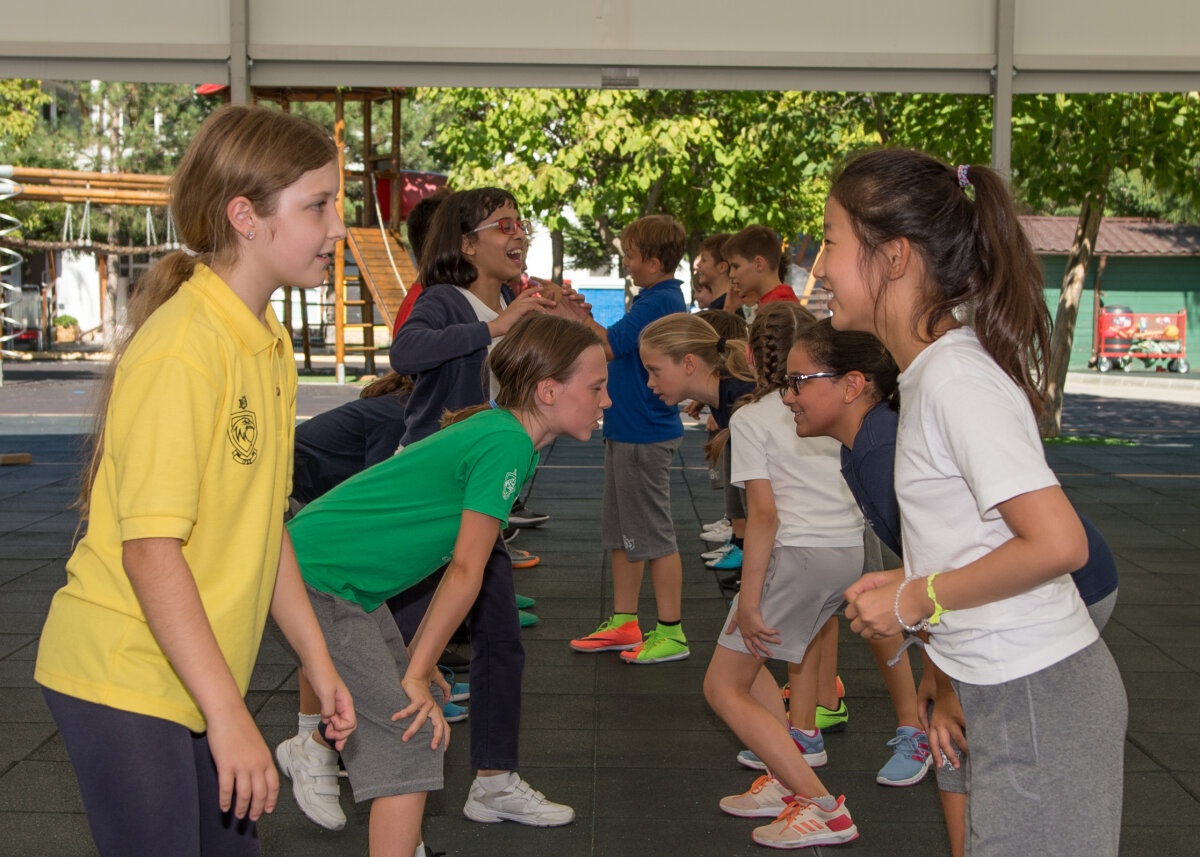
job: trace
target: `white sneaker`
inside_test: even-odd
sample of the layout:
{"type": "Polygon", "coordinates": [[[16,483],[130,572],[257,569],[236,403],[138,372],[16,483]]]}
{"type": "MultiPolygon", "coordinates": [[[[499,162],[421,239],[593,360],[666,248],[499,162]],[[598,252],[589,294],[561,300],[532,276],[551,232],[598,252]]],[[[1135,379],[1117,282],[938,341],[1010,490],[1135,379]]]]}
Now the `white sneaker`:
{"type": "Polygon", "coordinates": [[[701,553],[700,557],[706,560],[713,560],[718,559],[726,555],[732,550],[733,546],[732,541],[727,541],[726,543],[715,549],[701,553]]]}
{"type": "Polygon", "coordinates": [[[733,534],[732,526],[726,522],[725,526],[709,530],[702,531],[700,535],[702,540],[712,543],[721,543],[729,540],[733,534]]]}
{"type": "Polygon", "coordinates": [[[701,531],[705,532],[724,528],[731,526],[729,519],[723,517],[723,518],[713,522],[702,525],[701,531]]]}
{"type": "Polygon", "coordinates": [[[500,791],[488,792],[476,777],[472,784],[462,813],[469,819],[483,823],[494,823],[506,820],[537,827],[555,827],[571,823],[576,815],[571,807],[551,802],[539,791],[535,790],[515,772],[509,772],[507,785],[500,791]]]}
{"type": "Polygon", "coordinates": [[[788,807],[784,800],[792,794],[779,780],[767,773],[755,780],[750,789],[742,794],[724,797],[719,804],[720,809],[727,814],[745,818],[766,817],[774,819],[788,807]]]}
{"type": "Polygon", "coordinates": [[[292,790],[298,806],[310,820],[327,829],[339,831],[346,825],[346,817],[339,803],[340,789],[338,781],[337,751],[319,745],[310,734],[305,736],[294,736],[278,745],[275,755],[282,772],[292,780],[292,790]]]}

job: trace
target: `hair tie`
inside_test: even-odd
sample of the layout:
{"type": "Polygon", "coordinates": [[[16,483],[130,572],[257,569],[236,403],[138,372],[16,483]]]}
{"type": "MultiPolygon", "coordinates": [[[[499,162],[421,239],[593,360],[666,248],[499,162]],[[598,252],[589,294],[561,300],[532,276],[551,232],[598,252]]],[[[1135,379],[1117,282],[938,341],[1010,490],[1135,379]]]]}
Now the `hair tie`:
{"type": "Polygon", "coordinates": [[[194,250],[186,245],[180,245],[179,250],[189,257],[196,258],[201,255],[198,251],[194,250]]]}
{"type": "Polygon", "coordinates": [[[497,402],[494,398],[489,400],[489,407],[492,409],[499,409],[499,406],[497,402]]]}
{"type": "Polygon", "coordinates": [[[957,166],[957,177],[960,188],[965,189],[972,186],[972,184],[968,176],[969,165],[963,165],[957,166]]]}
{"type": "Polygon", "coordinates": [[[725,352],[727,341],[726,337],[719,337],[716,345],[716,349],[719,354],[724,354],[725,352]]]}

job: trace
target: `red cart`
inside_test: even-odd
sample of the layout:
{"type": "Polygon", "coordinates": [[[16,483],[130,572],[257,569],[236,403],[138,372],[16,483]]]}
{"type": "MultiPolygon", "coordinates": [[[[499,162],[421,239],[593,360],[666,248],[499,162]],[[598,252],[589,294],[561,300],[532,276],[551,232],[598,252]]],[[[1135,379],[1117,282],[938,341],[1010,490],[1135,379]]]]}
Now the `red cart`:
{"type": "Polygon", "coordinates": [[[1186,373],[1190,369],[1186,357],[1186,310],[1181,309],[1178,313],[1135,313],[1124,307],[1108,307],[1101,310],[1096,319],[1094,340],[1097,344],[1095,368],[1102,373],[1116,368],[1130,372],[1134,359],[1141,359],[1148,369],[1162,360],[1168,372],[1186,373]]]}

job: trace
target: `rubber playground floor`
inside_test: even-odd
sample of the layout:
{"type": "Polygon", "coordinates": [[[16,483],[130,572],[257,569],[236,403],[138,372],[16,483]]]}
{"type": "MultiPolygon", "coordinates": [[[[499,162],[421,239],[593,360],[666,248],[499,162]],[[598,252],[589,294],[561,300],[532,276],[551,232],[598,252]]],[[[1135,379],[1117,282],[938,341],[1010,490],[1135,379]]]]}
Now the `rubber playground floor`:
{"type": "MultiPolygon", "coordinates": [[[[460,814],[469,782],[467,723],[458,725],[446,759],[446,788],[429,798],[424,839],[434,850],[454,855],[589,857],[768,854],[748,839],[756,821],[726,817],[716,808],[719,797],[746,789],[755,775],[736,765],[737,740],[707,708],[700,691],[703,673],[726,612],[728,595],[700,558],[699,525],[720,517],[721,501],[700,455],[704,432],[691,428],[672,473],[673,509],[684,565],[684,622],[693,650],[687,661],[647,667],[623,665],[614,653],[586,656],[569,650],[567,640],[592,630],[611,609],[611,580],[599,544],[602,444],[560,441],[545,454],[526,504],[553,516],[547,524],[523,531],[513,544],[542,556],[538,567],[517,571],[517,592],[536,598],[540,623],[527,630],[520,773],[536,788],[576,809],[577,821],[557,830],[472,823],[460,814]]],[[[1067,429],[1134,440],[1136,446],[1064,445],[1049,447],[1049,457],[1074,503],[1104,532],[1117,555],[1122,576],[1118,606],[1103,635],[1121,668],[1130,700],[1129,733],[1093,736],[1126,759],[1122,855],[1156,857],[1200,854],[1200,406],[1068,396],[1067,429]]],[[[95,855],[66,753],[31,675],[38,636],[53,591],[62,584],[77,516],[70,510],[83,430],[72,385],[90,391],[87,378],[69,381],[58,391],[10,371],[0,392],[0,452],[31,452],[33,465],[0,468],[0,768],[0,855],[95,855]]],[[[836,853],[895,857],[948,854],[933,777],[911,788],[885,788],[874,783],[896,723],[869,649],[843,625],[839,658],[851,716],[848,731],[826,737],[830,760],[820,775],[835,793],[844,793],[862,836],[836,853]]],[[[317,828],[299,812],[285,779],[277,812],[260,822],[263,851],[268,857],[367,854],[367,812],[342,788],[349,824],[338,834],[317,828]]],[[[295,667],[269,635],[262,647],[247,700],[271,746],[295,732],[295,667]]],[[[358,392],[302,386],[300,413],[310,415],[358,392]]],[[[647,628],[654,604],[647,580],[642,610],[647,628]]]]}

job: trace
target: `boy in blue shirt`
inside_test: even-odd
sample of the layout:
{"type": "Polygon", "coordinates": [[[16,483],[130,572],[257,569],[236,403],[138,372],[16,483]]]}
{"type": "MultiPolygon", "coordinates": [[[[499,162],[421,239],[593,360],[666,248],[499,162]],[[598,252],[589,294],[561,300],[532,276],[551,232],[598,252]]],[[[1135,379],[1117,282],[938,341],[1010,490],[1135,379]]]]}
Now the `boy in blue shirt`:
{"type": "Polygon", "coordinates": [[[570,642],[573,650],[591,652],[620,650],[626,663],[649,664],[685,659],[690,654],[681,623],[682,566],[675,539],[670,508],[670,465],[682,440],[683,428],[677,407],[664,404],[647,386],[648,376],[639,356],[639,339],[642,329],[659,317],[686,311],[679,280],[673,278],[685,250],[685,230],[668,215],[645,216],[626,227],[621,236],[625,264],[635,285],[641,289],[624,317],[606,329],[591,320],[590,325],[601,335],[609,361],[609,392],[612,402],[604,417],[605,463],[602,522],[602,546],[611,552],[614,586],[614,613],[593,633],[570,642]],[[644,639],[636,615],[645,562],[649,561],[659,623],[644,639]]]}

